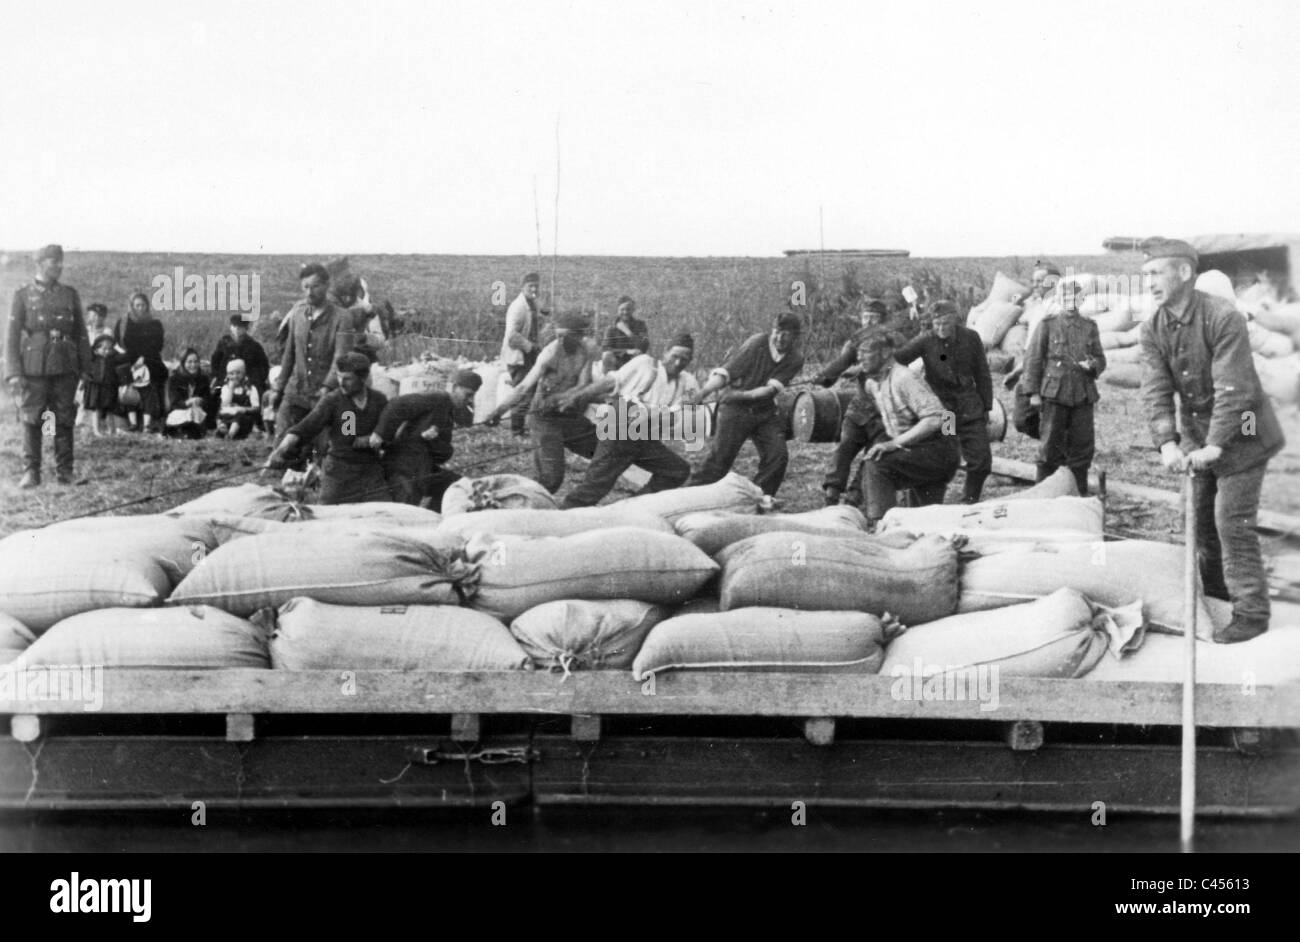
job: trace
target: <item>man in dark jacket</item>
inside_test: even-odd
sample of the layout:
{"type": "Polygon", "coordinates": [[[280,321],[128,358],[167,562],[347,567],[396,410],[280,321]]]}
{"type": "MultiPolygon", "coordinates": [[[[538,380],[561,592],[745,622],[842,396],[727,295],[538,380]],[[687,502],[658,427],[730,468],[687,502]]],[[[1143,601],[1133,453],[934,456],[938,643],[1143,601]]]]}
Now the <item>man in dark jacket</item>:
{"type": "Polygon", "coordinates": [[[1198,258],[1191,246],[1182,241],[1155,239],[1144,245],[1148,260],[1142,266],[1143,280],[1158,309],[1141,327],[1140,340],[1144,365],[1142,391],[1153,439],[1166,468],[1181,473],[1193,471],[1201,578],[1206,595],[1232,600],[1232,623],[1214,634],[1215,642],[1245,641],[1267,630],[1271,613],[1265,569],[1255,527],[1262,483],[1269,459],[1284,448],[1285,438],[1254,368],[1245,319],[1230,302],[1193,289],[1198,258]],[[1181,428],[1175,418],[1174,393],[1178,393],[1181,428]]]}
{"type": "Polygon", "coordinates": [[[984,484],[992,469],[992,456],[988,433],[988,415],[993,406],[992,382],[983,343],[978,333],[960,324],[957,306],[950,300],[931,302],[928,312],[932,329],[922,332],[895,352],[895,359],[906,366],[918,358],[923,362],[926,382],[952,416],[956,427],[945,431],[956,434],[965,468],[963,500],[966,504],[980,501],[984,484]]]}
{"type": "MultiPolygon", "coordinates": [[[[860,452],[887,436],[876,404],[865,388],[866,375],[860,369],[857,374],[857,393],[846,409],[841,422],[840,435],[831,466],[822,483],[828,506],[838,504],[847,485],[852,464],[860,452]]],[[[840,377],[858,363],[858,349],[871,332],[879,330],[882,320],[887,316],[888,308],[884,302],[876,300],[868,303],[860,314],[860,328],[846,341],[837,357],[823,368],[811,382],[824,387],[832,387],[840,377]]]]}
{"type": "Polygon", "coordinates": [[[235,359],[244,361],[247,381],[261,394],[266,391],[270,367],[266,352],[262,345],[250,336],[248,322],[239,314],[231,314],[229,322],[229,332],[220,339],[211,357],[211,377],[214,388],[225,384],[227,364],[235,359]]]}
{"type": "Polygon", "coordinates": [[[1078,313],[1079,287],[1076,282],[1066,281],[1059,284],[1060,312],[1045,317],[1036,328],[1027,347],[1025,368],[1021,383],[1030,393],[1029,407],[1040,409],[1037,479],[1043,481],[1063,465],[1074,473],[1080,495],[1087,495],[1089,468],[1095,452],[1094,407],[1099,397],[1095,381],[1107,365],[1096,322],[1078,313]]]}
{"type": "Polygon", "coordinates": [[[75,396],[79,380],[90,375],[91,355],[84,313],[76,290],[60,283],[64,254],[60,245],[47,245],[36,253],[37,276],[32,283],[17,290],[13,298],[5,348],[5,375],[12,394],[18,399],[23,429],[24,473],[19,486],[25,489],[41,484],[43,424],[52,416],[57,479],[60,484],[72,483],[74,466],[74,425],[77,411],[75,396]]]}
{"type": "Polygon", "coordinates": [[[371,365],[369,359],[361,353],[349,351],[332,363],[340,387],[324,394],[308,415],[287,430],[282,440],[267,459],[267,468],[284,467],[301,442],[310,442],[322,435],[328,436],[329,448],[321,472],[320,504],[326,505],[390,500],[390,490],[385,480],[379,454],[372,446],[370,439],[377,426],[387,400],[383,394],[365,386],[371,365]]]}
{"type": "Polygon", "coordinates": [[[451,393],[439,391],[401,395],[389,401],[370,440],[372,446],[383,451],[382,464],[395,501],[417,505],[428,497],[430,509],[439,510],[444,492],[462,476],[444,466],[453,456],[452,433],[455,425],[468,426],[473,423],[473,397],[482,384],[481,376],[469,370],[460,370],[454,375],[451,393]]]}

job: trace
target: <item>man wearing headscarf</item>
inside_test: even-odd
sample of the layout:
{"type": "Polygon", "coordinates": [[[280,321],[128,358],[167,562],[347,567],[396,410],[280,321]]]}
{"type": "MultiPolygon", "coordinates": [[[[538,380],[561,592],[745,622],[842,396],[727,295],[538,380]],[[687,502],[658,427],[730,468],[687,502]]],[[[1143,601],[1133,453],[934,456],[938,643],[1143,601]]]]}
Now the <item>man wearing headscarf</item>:
{"type": "Polygon", "coordinates": [[[84,314],[77,291],[60,283],[63,265],[63,251],[60,245],[47,245],[35,254],[36,276],[33,282],[17,290],[13,298],[5,348],[5,375],[12,395],[18,400],[23,430],[22,447],[24,470],[19,486],[26,489],[41,485],[43,425],[52,418],[57,479],[60,484],[72,483],[74,468],[74,426],[77,409],[75,398],[79,379],[91,375],[91,353],[84,314]]]}
{"type": "Polygon", "coordinates": [[[370,440],[372,446],[382,451],[382,464],[395,501],[418,505],[428,498],[430,509],[439,510],[445,490],[462,476],[444,466],[453,456],[452,434],[454,426],[470,427],[473,421],[473,398],[482,384],[482,378],[471,370],[461,369],[454,375],[450,392],[434,391],[401,395],[389,401],[370,440]]]}
{"type": "Polygon", "coordinates": [[[672,339],[661,360],[646,353],[635,357],[614,372],[606,374],[590,388],[590,396],[615,395],[614,405],[597,423],[598,445],[583,481],[568,494],[562,504],[565,508],[595,505],[612,490],[621,475],[634,464],[653,475],[641,493],[650,493],[682,486],[690,476],[690,464],[664,443],[664,437],[680,432],[682,438],[698,433],[693,423],[686,428],[683,409],[687,400],[698,395],[699,383],[687,370],[694,356],[694,341],[691,335],[683,332],[672,339]]]}
{"type": "Polygon", "coordinates": [[[598,443],[594,425],[584,416],[582,396],[591,383],[592,363],[598,354],[594,345],[585,337],[591,327],[586,317],[578,314],[565,314],[559,318],[556,327],[556,338],[542,349],[534,366],[485,420],[485,424],[497,425],[505,412],[532,397],[528,412],[528,427],[534,448],[533,455],[538,481],[552,493],[558,491],[565,478],[565,449],[591,459],[598,443]]]}

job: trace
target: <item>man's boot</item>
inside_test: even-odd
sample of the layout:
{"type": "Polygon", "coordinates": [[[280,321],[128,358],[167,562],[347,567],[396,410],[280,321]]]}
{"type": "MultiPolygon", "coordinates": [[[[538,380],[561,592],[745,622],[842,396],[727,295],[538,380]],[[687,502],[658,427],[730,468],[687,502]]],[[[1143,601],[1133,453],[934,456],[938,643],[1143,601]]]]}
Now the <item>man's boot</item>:
{"type": "Polygon", "coordinates": [[[56,424],[54,442],[57,481],[61,484],[71,484],[74,479],[74,426],[68,425],[56,424]]]}
{"type": "Polygon", "coordinates": [[[841,491],[837,488],[828,486],[824,488],[825,500],[825,506],[837,506],[841,500],[841,491]]]}
{"type": "Polygon", "coordinates": [[[42,427],[39,423],[23,423],[23,430],[24,435],[23,444],[24,474],[19,484],[19,488],[31,488],[41,485],[41,471],[42,427]]]}
{"type": "Polygon", "coordinates": [[[972,504],[980,502],[983,488],[987,477],[986,475],[972,475],[967,471],[964,482],[962,503],[966,504],[972,504]]]}
{"type": "Polygon", "coordinates": [[[1084,497],[1089,496],[1089,483],[1088,485],[1089,469],[1088,465],[1081,467],[1072,467],[1071,471],[1075,477],[1079,496],[1084,497]]]}
{"type": "Polygon", "coordinates": [[[1036,483],[1041,483],[1051,476],[1055,472],[1055,468],[1049,464],[1039,463],[1036,466],[1036,483]]]}
{"type": "Polygon", "coordinates": [[[1213,632],[1213,641],[1217,643],[1235,643],[1247,641],[1267,631],[1268,627],[1268,620],[1255,616],[1240,616],[1234,615],[1232,621],[1222,629],[1213,632]]]}

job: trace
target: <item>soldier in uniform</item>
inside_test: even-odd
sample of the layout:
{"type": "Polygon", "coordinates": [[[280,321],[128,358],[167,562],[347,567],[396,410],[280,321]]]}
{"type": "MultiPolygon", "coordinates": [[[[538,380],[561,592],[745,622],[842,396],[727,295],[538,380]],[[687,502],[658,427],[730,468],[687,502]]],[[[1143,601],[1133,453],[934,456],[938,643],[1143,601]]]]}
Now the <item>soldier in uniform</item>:
{"type": "Polygon", "coordinates": [[[19,486],[32,489],[41,483],[42,439],[45,416],[54,416],[54,448],[58,483],[67,484],[73,481],[74,424],[77,410],[75,396],[79,380],[90,375],[91,355],[84,313],[76,290],[59,283],[63,265],[63,251],[60,245],[48,245],[36,252],[36,280],[14,293],[5,349],[5,374],[12,393],[18,398],[24,434],[23,445],[24,473],[19,486]]]}
{"type": "Polygon", "coordinates": [[[1031,394],[1030,406],[1040,410],[1040,444],[1036,479],[1043,481],[1063,465],[1074,473],[1080,495],[1088,495],[1088,472],[1095,453],[1094,406],[1099,399],[1096,380],[1107,365],[1096,322],[1078,313],[1079,287],[1077,282],[1068,281],[1060,283],[1061,311],[1044,318],[1035,329],[1028,345],[1022,385],[1031,394]]]}

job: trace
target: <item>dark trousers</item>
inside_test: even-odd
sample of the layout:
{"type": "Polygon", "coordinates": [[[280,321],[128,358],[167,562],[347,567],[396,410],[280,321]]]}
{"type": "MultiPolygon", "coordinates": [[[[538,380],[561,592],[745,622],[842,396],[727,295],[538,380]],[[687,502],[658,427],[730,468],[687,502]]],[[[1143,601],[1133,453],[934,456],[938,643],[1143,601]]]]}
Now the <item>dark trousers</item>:
{"type": "Polygon", "coordinates": [[[867,426],[847,416],[842,422],[840,432],[840,439],[833,456],[831,468],[823,479],[823,489],[842,493],[846,488],[853,462],[859,454],[873,443],[873,439],[867,426]]]}
{"type": "Polygon", "coordinates": [[[764,409],[754,409],[745,404],[723,403],[718,407],[715,440],[703,464],[692,479],[692,484],[699,485],[714,483],[728,473],[745,442],[752,441],[758,452],[759,466],[754,482],[768,496],[775,495],[783,481],[788,463],[788,453],[784,431],[777,410],[770,404],[764,409]]]}
{"type": "Polygon", "coordinates": [[[1075,476],[1080,494],[1086,496],[1088,492],[1088,472],[1095,453],[1094,422],[1094,409],[1092,404],[1066,405],[1044,398],[1040,418],[1040,439],[1037,474],[1040,481],[1050,477],[1060,466],[1068,467],[1075,476]]]}
{"type": "MultiPolygon", "coordinates": [[[[524,363],[508,366],[508,372],[512,386],[517,386],[527,375],[536,361],[538,353],[536,351],[525,354],[524,363]]],[[[528,409],[528,403],[524,401],[516,404],[511,411],[511,431],[519,436],[525,434],[528,409]]]]}
{"type": "Polygon", "coordinates": [[[650,472],[652,476],[640,493],[652,493],[682,486],[690,476],[690,464],[661,441],[646,440],[604,439],[599,441],[594,455],[581,484],[571,490],[562,503],[563,508],[593,506],[611,491],[622,474],[633,465],[650,472]]]}
{"type": "Polygon", "coordinates": [[[558,414],[532,413],[528,420],[534,450],[533,455],[538,482],[551,493],[555,493],[562,486],[565,474],[565,453],[566,449],[589,459],[594,456],[598,443],[595,427],[584,415],[570,413],[558,414]]]}
{"type": "Polygon", "coordinates": [[[948,484],[955,475],[960,460],[958,442],[954,436],[938,434],[919,444],[885,454],[878,460],[864,462],[863,469],[864,513],[869,520],[878,520],[896,504],[896,492],[901,489],[914,489],[919,504],[925,505],[942,502],[948,484]]]}
{"type": "Polygon", "coordinates": [[[1219,476],[1213,470],[1198,472],[1194,479],[1194,497],[1197,515],[1198,560],[1204,591],[1208,596],[1231,599],[1234,617],[1267,624],[1271,614],[1266,573],[1256,526],[1262,484],[1267,466],[1266,462],[1253,468],[1230,475],[1219,476]]]}
{"type": "Polygon", "coordinates": [[[330,505],[390,500],[391,492],[383,474],[383,469],[377,457],[362,461],[342,461],[332,457],[327,457],[322,468],[321,486],[319,504],[330,505]]]}
{"type": "Polygon", "coordinates": [[[448,488],[463,476],[457,472],[443,467],[435,462],[429,454],[427,448],[421,448],[419,453],[391,450],[384,455],[383,466],[385,476],[391,489],[393,501],[419,506],[428,497],[430,508],[436,511],[440,509],[443,496],[448,488]]]}
{"type": "Polygon", "coordinates": [[[982,493],[982,489],[992,469],[992,453],[989,439],[987,414],[981,412],[978,416],[962,420],[957,424],[957,436],[962,459],[965,465],[965,477],[963,495],[963,501],[970,503],[978,502],[982,493]]]}
{"type": "Polygon", "coordinates": [[[57,473],[61,476],[70,476],[73,472],[74,430],[77,408],[75,400],[78,378],[74,373],[61,375],[25,377],[21,381],[20,412],[24,428],[23,449],[24,470],[39,473],[42,462],[43,435],[47,431],[52,432],[57,473]],[[47,416],[52,417],[52,423],[47,420],[47,416]]]}

